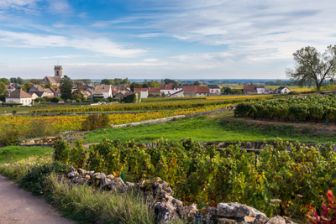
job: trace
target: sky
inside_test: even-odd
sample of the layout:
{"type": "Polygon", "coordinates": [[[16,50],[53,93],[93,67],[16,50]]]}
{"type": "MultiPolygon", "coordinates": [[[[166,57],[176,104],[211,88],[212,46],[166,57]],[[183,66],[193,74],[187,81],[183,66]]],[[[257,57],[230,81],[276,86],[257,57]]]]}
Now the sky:
{"type": "Polygon", "coordinates": [[[112,78],[153,79],[169,78],[178,79],[286,79],[286,69],[294,66],[292,54],[298,49],[310,45],[322,51],[328,46],[336,44],[336,0],[169,0],[0,0],[0,77],[42,78],[47,75],[52,75],[55,63],[63,65],[64,73],[72,78],[88,78],[93,79],[112,78]]]}

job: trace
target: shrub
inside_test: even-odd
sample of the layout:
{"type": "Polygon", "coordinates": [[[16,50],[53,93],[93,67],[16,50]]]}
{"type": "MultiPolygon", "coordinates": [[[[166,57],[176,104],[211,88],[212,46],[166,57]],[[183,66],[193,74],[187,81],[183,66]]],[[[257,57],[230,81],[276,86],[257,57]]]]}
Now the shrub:
{"type": "Polygon", "coordinates": [[[335,224],[336,222],[336,198],[331,190],[329,190],[326,195],[326,198],[323,203],[320,209],[318,210],[312,207],[310,209],[306,216],[310,224],[335,224]]]}
{"type": "Polygon", "coordinates": [[[61,141],[57,141],[54,145],[54,153],[53,157],[54,161],[61,161],[65,164],[67,164],[69,162],[70,156],[70,147],[66,142],[59,140],[61,141]]]}
{"type": "Polygon", "coordinates": [[[109,126],[109,118],[107,114],[90,114],[82,124],[82,129],[87,131],[90,130],[94,130],[100,128],[105,128],[109,126]]]}
{"type": "Polygon", "coordinates": [[[20,143],[20,133],[17,127],[13,125],[6,125],[2,127],[1,126],[0,139],[0,146],[16,145],[20,143]]]}

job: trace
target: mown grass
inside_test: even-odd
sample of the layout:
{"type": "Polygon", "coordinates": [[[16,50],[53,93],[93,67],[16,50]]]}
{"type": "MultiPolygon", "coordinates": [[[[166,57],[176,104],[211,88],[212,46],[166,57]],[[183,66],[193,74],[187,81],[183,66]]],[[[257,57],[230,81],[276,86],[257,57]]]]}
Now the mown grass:
{"type": "Polygon", "coordinates": [[[34,147],[14,146],[7,146],[9,147],[4,147],[0,148],[0,164],[7,163],[15,162],[21,160],[26,159],[30,157],[38,157],[51,156],[53,149],[50,147],[34,147]]]}
{"type": "Polygon", "coordinates": [[[299,130],[292,126],[288,125],[276,125],[270,126],[252,125],[244,122],[236,121],[232,118],[219,118],[198,117],[194,118],[189,118],[161,124],[149,125],[145,125],[115,129],[112,128],[99,130],[88,133],[85,137],[85,141],[90,143],[99,142],[105,139],[116,140],[134,140],[144,142],[162,138],[172,140],[179,140],[189,138],[198,141],[267,141],[279,139],[294,141],[299,141],[305,143],[324,143],[328,142],[332,143],[336,143],[336,137],[331,135],[315,134],[309,131],[305,131],[299,130]]]}

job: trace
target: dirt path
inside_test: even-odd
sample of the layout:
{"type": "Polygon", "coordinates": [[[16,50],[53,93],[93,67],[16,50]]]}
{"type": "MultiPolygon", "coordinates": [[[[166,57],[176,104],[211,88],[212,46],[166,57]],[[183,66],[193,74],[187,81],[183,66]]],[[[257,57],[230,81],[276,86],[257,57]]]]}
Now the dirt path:
{"type": "Polygon", "coordinates": [[[69,224],[73,223],[60,216],[53,208],[42,199],[33,196],[29,193],[19,188],[12,182],[8,180],[4,177],[0,175],[0,224],[69,224]]]}

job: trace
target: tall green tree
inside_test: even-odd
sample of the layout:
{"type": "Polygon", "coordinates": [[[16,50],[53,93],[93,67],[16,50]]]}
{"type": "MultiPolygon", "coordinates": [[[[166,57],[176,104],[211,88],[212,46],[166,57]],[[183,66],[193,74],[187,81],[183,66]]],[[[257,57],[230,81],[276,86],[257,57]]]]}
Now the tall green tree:
{"type": "Polygon", "coordinates": [[[71,79],[68,76],[64,76],[64,78],[62,78],[60,88],[61,94],[61,98],[65,100],[73,99],[72,98],[72,93],[73,83],[71,79]]]}
{"type": "Polygon", "coordinates": [[[316,87],[317,91],[320,91],[322,86],[327,79],[332,79],[336,74],[336,45],[332,46],[331,45],[327,47],[324,53],[320,53],[315,47],[308,46],[296,51],[293,55],[296,63],[296,66],[294,70],[289,70],[288,72],[289,76],[295,80],[299,81],[299,83],[314,83],[316,87]]]}

